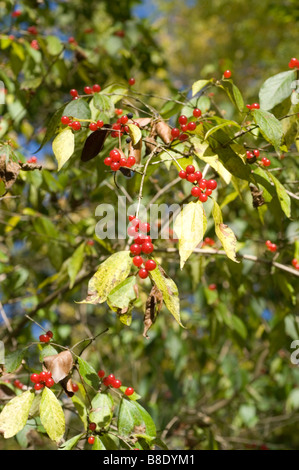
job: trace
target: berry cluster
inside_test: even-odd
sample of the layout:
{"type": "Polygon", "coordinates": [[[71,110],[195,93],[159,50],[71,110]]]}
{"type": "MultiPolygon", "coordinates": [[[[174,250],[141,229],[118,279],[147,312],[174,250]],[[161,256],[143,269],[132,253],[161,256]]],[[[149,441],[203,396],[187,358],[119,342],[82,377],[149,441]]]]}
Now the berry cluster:
{"type": "Polygon", "coordinates": [[[246,107],[251,110],[254,109],[260,109],[260,107],[259,103],[255,103],[251,104],[247,104],[246,107]]]}
{"type": "Polygon", "coordinates": [[[191,190],[191,195],[197,198],[202,202],[206,202],[208,198],[217,187],[217,183],[214,179],[207,180],[203,177],[201,171],[195,171],[195,167],[192,165],[187,165],[186,170],[182,170],[179,172],[179,176],[181,179],[185,179],[194,185],[191,190]]]}
{"type": "Polygon", "coordinates": [[[297,270],[299,270],[299,259],[298,261],[295,257],[292,261],[292,263],[293,267],[297,270]]]}
{"type": "MultiPolygon", "coordinates": [[[[176,128],[172,128],[171,132],[172,140],[176,140],[177,139],[181,141],[183,141],[189,138],[188,131],[194,131],[199,123],[192,120],[188,122],[188,118],[184,115],[180,115],[178,119],[179,125],[180,123],[180,128],[174,127],[176,128]]],[[[193,116],[197,118],[201,117],[202,111],[198,108],[194,108],[193,112],[193,116]]]]}
{"type": "MultiPolygon", "coordinates": [[[[86,95],[90,95],[94,93],[97,93],[101,91],[101,87],[99,84],[95,84],[91,87],[92,86],[85,86],[84,88],[84,92],[86,95]]],[[[70,92],[69,92],[73,99],[77,99],[79,98],[79,94],[77,90],[75,89],[71,89],[70,92]]]]}
{"type": "Polygon", "coordinates": [[[37,157],[35,156],[30,157],[27,161],[27,163],[36,163],[37,161],[37,157]]]}
{"type": "Polygon", "coordinates": [[[52,377],[52,373],[49,371],[43,371],[38,374],[36,373],[31,374],[30,379],[35,385],[34,384],[34,388],[37,392],[38,391],[42,389],[46,386],[46,387],[51,388],[54,384],[55,383],[52,377]]]}
{"type": "Polygon", "coordinates": [[[134,254],[133,261],[134,265],[139,268],[138,274],[141,279],[146,279],[151,271],[155,269],[157,265],[153,259],[147,259],[142,258],[141,254],[149,255],[153,252],[154,248],[151,237],[147,234],[150,232],[150,224],[141,222],[139,219],[134,216],[129,216],[129,220],[131,224],[128,228],[127,232],[129,236],[134,238],[134,240],[130,247],[130,251],[133,256],[134,254]]]}
{"type": "Polygon", "coordinates": [[[53,332],[51,331],[47,331],[46,334],[40,335],[39,337],[39,341],[43,343],[49,343],[53,336],[53,332]]]}
{"type": "MultiPolygon", "coordinates": [[[[260,155],[260,153],[258,149],[254,149],[256,150],[246,152],[246,156],[248,163],[252,164],[252,163],[256,162],[257,159],[260,155]]],[[[270,166],[271,165],[271,161],[266,157],[262,157],[261,160],[262,165],[266,167],[270,166]]]]}
{"type": "MultiPolygon", "coordinates": [[[[107,376],[105,376],[105,371],[103,370],[99,370],[98,372],[98,376],[102,379],[103,385],[114,388],[118,389],[122,386],[122,382],[118,379],[116,379],[114,374],[110,374],[107,376]]],[[[125,395],[129,396],[133,394],[135,389],[131,387],[127,387],[124,393],[125,395]]]]}
{"type": "Polygon", "coordinates": [[[119,150],[115,148],[110,151],[109,156],[104,159],[104,163],[106,166],[110,166],[110,167],[112,171],[116,171],[120,169],[121,167],[125,167],[130,168],[135,165],[136,161],[135,157],[134,156],[130,156],[127,158],[125,158],[124,154],[119,152],[119,150]]]}
{"type": "Polygon", "coordinates": [[[290,69],[291,68],[299,68],[299,60],[296,58],[291,58],[288,65],[290,69]]]}
{"type": "Polygon", "coordinates": [[[14,380],[14,386],[19,389],[22,390],[24,389],[25,385],[22,383],[21,382],[19,379],[15,379],[17,380],[14,380]]]}
{"type": "Polygon", "coordinates": [[[274,242],[273,244],[270,240],[267,240],[265,243],[265,244],[269,251],[274,252],[278,251],[277,250],[277,246],[274,242]]]}
{"type": "Polygon", "coordinates": [[[212,239],[208,237],[207,237],[203,240],[202,247],[207,246],[211,246],[211,247],[215,245],[215,241],[212,239]]]}

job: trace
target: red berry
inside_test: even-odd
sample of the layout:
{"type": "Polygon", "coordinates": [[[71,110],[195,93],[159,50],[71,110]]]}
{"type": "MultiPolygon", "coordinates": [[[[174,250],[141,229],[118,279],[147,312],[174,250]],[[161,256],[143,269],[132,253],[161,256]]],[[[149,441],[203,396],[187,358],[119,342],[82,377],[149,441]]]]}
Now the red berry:
{"type": "Polygon", "coordinates": [[[195,108],[193,111],[193,116],[196,117],[200,117],[202,113],[200,109],[199,108],[195,108]]]}
{"type": "Polygon", "coordinates": [[[142,279],[146,279],[148,276],[148,270],[144,268],[141,268],[138,273],[139,277],[142,279]]]}
{"type": "Polygon", "coordinates": [[[199,195],[199,200],[202,202],[206,202],[208,197],[206,194],[202,193],[199,195]]]}
{"type": "Polygon", "coordinates": [[[187,130],[187,124],[182,124],[180,127],[180,128],[182,132],[186,132],[187,130]]]}
{"type": "Polygon", "coordinates": [[[212,179],[213,180],[208,180],[206,184],[206,186],[208,189],[215,190],[217,187],[217,183],[216,181],[212,179]]]}
{"type": "Polygon", "coordinates": [[[98,130],[96,129],[98,128],[96,123],[90,123],[89,125],[89,129],[92,131],[98,130]]]}
{"type": "Polygon", "coordinates": [[[55,383],[53,379],[54,378],[47,378],[45,382],[45,385],[49,388],[51,388],[54,384],[55,383]]]}
{"type": "Polygon", "coordinates": [[[292,58],[289,62],[289,68],[292,68],[299,67],[299,60],[295,59],[297,58],[292,58]]]}
{"type": "Polygon", "coordinates": [[[254,156],[258,158],[260,154],[259,150],[257,149],[256,148],[253,152],[254,156]]]}
{"type": "Polygon", "coordinates": [[[180,130],[178,128],[174,128],[171,130],[171,134],[173,138],[177,138],[180,134],[180,130]]]}
{"type": "Polygon", "coordinates": [[[182,170],[179,172],[179,177],[182,179],[186,179],[187,174],[186,171],[182,170]]]}
{"type": "Polygon", "coordinates": [[[254,154],[250,151],[246,151],[246,158],[249,159],[253,158],[254,156],[254,154]]]}
{"type": "Polygon", "coordinates": [[[110,381],[109,377],[105,377],[103,380],[103,384],[106,386],[109,386],[110,385],[110,381]]]}
{"type": "Polygon", "coordinates": [[[182,133],[184,134],[180,134],[179,139],[181,141],[187,140],[189,137],[189,135],[187,134],[182,133]]]}
{"type": "Polygon", "coordinates": [[[152,243],[150,242],[144,242],[141,246],[142,252],[146,254],[151,254],[154,249],[154,247],[152,243]]]}
{"type": "Polygon", "coordinates": [[[40,342],[48,343],[50,341],[50,337],[46,334],[42,335],[40,335],[39,338],[40,342]]]}
{"type": "Polygon", "coordinates": [[[205,192],[206,195],[209,196],[212,194],[212,189],[208,188],[207,188],[205,192]]]}
{"type": "Polygon", "coordinates": [[[157,265],[155,261],[151,259],[146,261],[144,266],[147,271],[151,271],[155,269],[157,265]]]}
{"type": "Polygon", "coordinates": [[[93,445],[95,441],[95,437],[93,436],[89,436],[88,441],[89,444],[92,445],[93,445]]]}
{"type": "Polygon", "coordinates": [[[185,115],[181,115],[178,120],[181,125],[183,125],[187,124],[188,119],[187,118],[185,115]]]}
{"type": "Polygon", "coordinates": [[[246,106],[248,109],[252,109],[252,106],[250,104],[246,104],[246,106]]]}
{"type": "Polygon", "coordinates": [[[76,97],[78,96],[78,91],[75,89],[71,89],[69,93],[70,93],[71,96],[76,97]]]}
{"type": "Polygon", "coordinates": [[[114,171],[115,171],[119,170],[120,166],[120,163],[118,162],[112,162],[111,165],[111,170],[114,171]]]}
{"type": "Polygon", "coordinates": [[[48,379],[52,377],[52,373],[49,371],[45,371],[45,377],[44,375],[45,379],[48,379]]]}
{"type": "Polygon", "coordinates": [[[230,76],[232,75],[230,70],[226,70],[223,74],[224,78],[228,79],[228,78],[232,77],[230,76]]]}
{"type": "Polygon", "coordinates": [[[12,12],[11,16],[14,18],[15,18],[19,17],[22,13],[21,10],[14,10],[16,11],[12,12]]]}
{"type": "Polygon", "coordinates": [[[85,86],[84,89],[85,94],[92,94],[92,88],[89,86],[85,86]]]}
{"type": "Polygon", "coordinates": [[[137,267],[141,267],[142,263],[143,265],[143,260],[141,256],[135,256],[133,259],[133,264],[137,267]]]}
{"type": "Polygon", "coordinates": [[[34,385],[34,389],[37,391],[42,390],[40,389],[44,388],[44,385],[41,383],[37,383],[34,385]]]}
{"type": "Polygon", "coordinates": [[[121,157],[120,152],[116,149],[114,149],[110,151],[109,155],[111,158],[113,162],[119,162],[121,157]]]}
{"type": "Polygon", "coordinates": [[[97,427],[96,423],[92,422],[90,423],[89,424],[89,430],[94,431],[96,430],[96,425],[97,427]]]}
{"type": "Polygon", "coordinates": [[[134,156],[129,156],[127,160],[127,165],[130,167],[132,167],[134,164],[135,166],[136,160],[134,156]]]}
{"type": "Polygon", "coordinates": [[[260,107],[261,106],[257,103],[253,103],[251,106],[251,109],[259,109],[260,107]]]}
{"type": "Polygon", "coordinates": [[[135,255],[139,255],[141,252],[141,246],[135,243],[130,246],[130,252],[135,255]]]}
{"type": "Polygon", "coordinates": [[[112,162],[112,161],[111,157],[107,157],[104,159],[104,163],[106,166],[110,166],[112,162]]]}
{"type": "Polygon", "coordinates": [[[120,119],[120,121],[122,124],[126,124],[128,122],[128,118],[127,115],[123,115],[120,119]]]}
{"type": "Polygon", "coordinates": [[[92,88],[93,92],[100,92],[101,90],[101,86],[98,84],[94,84],[92,88]]]}
{"type": "Polygon", "coordinates": [[[35,383],[39,383],[40,380],[39,375],[40,374],[34,373],[32,374],[31,374],[30,378],[31,382],[35,383]]]}
{"type": "Polygon", "coordinates": [[[31,158],[31,162],[34,163],[38,162],[37,161],[37,157],[33,156],[31,158]]]}
{"type": "Polygon", "coordinates": [[[45,333],[51,338],[53,337],[53,332],[50,330],[45,333]]]}
{"type": "Polygon", "coordinates": [[[79,389],[79,388],[78,384],[73,382],[72,385],[72,389],[75,394],[79,389]]]}
{"type": "Polygon", "coordinates": [[[136,236],[137,232],[137,231],[136,227],[132,226],[130,226],[129,228],[128,226],[127,232],[129,237],[132,237],[136,236]]]}
{"type": "Polygon", "coordinates": [[[46,371],[43,371],[39,373],[39,381],[42,382],[46,380],[47,376],[47,375],[46,371]]]}
{"type": "Polygon", "coordinates": [[[206,189],[207,185],[207,180],[205,179],[201,179],[199,183],[200,184],[198,184],[201,189],[206,189]]]}
{"type": "Polygon", "coordinates": [[[100,128],[104,126],[104,122],[102,120],[98,120],[97,123],[97,127],[100,128]]]}
{"type": "Polygon", "coordinates": [[[61,123],[65,125],[69,124],[70,120],[71,119],[67,116],[62,116],[61,119],[61,123]]]}
{"type": "Polygon", "coordinates": [[[113,382],[113,387],[116,388],[120,388],[122,384],[122,383],[119,379],[115,379],[113,382]]]}
{"type": "Polygon", "coordinates": [[[141,223],[139,227],[140,231],[144,233],[149,233],[150,231],[150,224],[148,223],[141,223]]]}
{"type": "Polygon", "coordinates": [[[99,370],[98,372],[98,376],[101,378],[103,378],[105,375],[105,371],[103,370],[99,370]]]}
{"type": "Polygon", "coordinates": [[[145,241],[149,241],[151,240],[146,240],[146,236],[144,234],[140,233],[138,233],[136,232],[134,236],[134,242],[140,245],[142,245],[145,241]]]}
{"type": "Polygon", "coordinates": [[[211,284],[208,286],[209,290],[216,290],[217,289],[217,285],[213,283],[214,284],[211,284]]]}
{"type": "Polygon", "coordinates": [[[194,173],[196,177],[196,181],[199,182],[202,178],[202,173],[199,171],[197,171],[194,173]]]}
{"type": "Polygon", "coordinates": [[[130,387],[127,387],[124,393],[126,394],[124,395],[131,396],[134,392],[134,388],[130,387]]]}
{"type": "Polygon", "coordinates": [[[186,168],[186,173],[189,174],[193,174],[195,171],[195,167],[192,165],[188,165],[186,168]]]}
{"type": "Polygon", "coordinates": [[[199,196],[202,192],[200,188],[196,186],[194,186],[191,190],[191,194],[195,197],[199,197],[199,196]]]}
{"type": "Polygon", "coordinates": [[[132,86],[135,84],[135,78],[130,78],[128,81],[129,85],[132,86]]]}
{"type": "Polygon", "coordinates": [[[271,161],[265,157],[264,156],[261,160],[261,163],[266,167],[270,166],[271,165],[271,161]]]}
{"type": "Polygon", "coordinates": [[[132,215],[129,215],[128,217],[129,221],[133,221],[134,220],[136,216],[132,215]]]}
{"type": "Polygon", "coordinates": [[[74,121],[71,125],[72,129],[76,131],[81,129],[81,123],[78,121],[74,121]]]}
{"type": "Polygon", "coordinates": [[[192,131],[196,129],[196,123],[192,121],[188,123],[187,128],[188,130],[192,131]]]}
{"type": "Polygon", "coordinates": [[[198,180],[196,178],[196,177],[194,173],[190,173],[192,174],[188,174],[186,180],[192,183],[193,183],[198,180]]]}

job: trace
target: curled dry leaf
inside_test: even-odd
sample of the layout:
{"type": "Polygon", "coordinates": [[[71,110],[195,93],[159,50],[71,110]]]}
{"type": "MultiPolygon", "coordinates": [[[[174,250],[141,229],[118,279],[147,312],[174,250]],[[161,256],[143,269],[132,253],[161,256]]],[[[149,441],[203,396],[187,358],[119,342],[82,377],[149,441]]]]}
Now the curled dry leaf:
{"type": "Polygon", "coordinates": [[[67,377],[71,370],[73,366],[73,358],[71,352],[66,350],[58,354],[50,356],[46,356],[43,361],[45,366],[52,374],[53,380],[57,383],[61,381],[67,377]]]}
{"type": "Polygon", "coordinates": [[[158,135],[163,141],[167,145],[171,143],[172,139],[171,129],[169,125],[163,121],[161,120],[155,124],[155,128],[156,132],[158,135]]]}
{"type": "Polygon", "coordinates": [[[20,169],[20,165],[17,163],[10,161],[9,160],[6,164],[6,157],[1,155],[0,160],[0,180],[2,180],[5,186],[5,189],[8,190],[15,182],[19,174],[20,169]]]}
{"type": "Polygon", "coordinates": [[[151,118],[137,118],[135,119],[129,122],[132,122],[134,125],[134,123],[138,123],[140,128],[145,127],[150,124],[151,120],[151,118]]]}
{"type": "Polygon", "coordinates": [[[141,160],[142,144],[142,139],[140,139],[138,143],[135,146],[131,143],[130,142],[129,149],[129,156],[134,156],[136,161],[136,164],[139,164],[141,160]]]}
{"type": "Polygon", "coordinates": [[[263,195],[263,190],[260,191],[259,189],[254,186],[250,186],[250,191],[251,189],[253,207],[256,208],[257,208],[265,204],[265,201],[263,195]]]}
{"type": "Polygon", "coordinates": [[[162,308],[163,302],[163,297],[162,293],[155,284],[152,289],[146,302],[145,314],[143,324],[144,322],[144,327],[143,336],[148,338],[147,332],[155,322],[157,317],[159,313],[162,308]]]}

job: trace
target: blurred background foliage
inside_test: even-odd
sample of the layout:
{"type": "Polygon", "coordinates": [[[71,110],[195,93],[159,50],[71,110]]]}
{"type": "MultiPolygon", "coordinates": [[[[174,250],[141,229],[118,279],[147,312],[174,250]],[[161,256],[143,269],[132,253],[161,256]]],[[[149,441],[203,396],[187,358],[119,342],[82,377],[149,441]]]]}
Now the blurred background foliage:
{"type": "MultiPolygon", "coordinates": [[[[7,325],[15,331],[6,346],[10,351],[38,338],[41,329],[27,321],[16,327],[27,312],[46,328],[52,328],[56,343],[71,345],[108,327],[109,331],[85,351],[84,356],[95,368],[102,368],[134,387],[142,397],[143,404],[153,416],[163,438],[171,449],[241,449],[245,448],[296,449],[299,445],[297,426],[299,419],[299,368],[290,362],[290,343],[299,337],[296,298],[299,288],[298,278],[264,263],[243,262],[236,264],[220,256],[192,256],[181,272],[177,257],[171,254],[161,255],[161,264],[179,287],[184,329],[178,326],[164,309],[150,332],[150,339],[143,339],[143,308],[134,310],[132,327],[123,326],[106,305],[93,307],[74,303],[86,296],[87,282],[103,257],[124,245],[116,241],[111,245],[94,237],[96,206],[102,202],[116,204],[119,192],[103,171],[103,164],[96,159],[85,165],[76,162],[57,173],[51,149],[47,144],[36,157],[46,169],[41,172],[22,172],[11,193],[15,198],[0,200],[1,339],[7,339],[7,325]],[[66,264],[76,248],[85,242],[83,278],[70,289],[66,264]],[[215,291],[208,287],[213,283],[217,284],[215,291]]],[[[294,1],[265,1],[227,0],[180,2],[161,0],[146,2],[77,1],[51,2],[41,0],[17,2],[0,1],[0,77],[7,90],[7,104],[1,107],[0,135],[2,152],[23,161],[35,153],[45,136],[47,124],[52,114],[69,99],[68,91],[98,82],[103,86],[112,83],[124,84],[134,75],[140,92],[170,97],[178,89],[185,89],[201,78],[220,77],[225,69],[232,69],[235,80],[247,100],[256,100],[258,90],[265,78],[287,69],[288,60],[298,53],[298,4],[294,1]],[[28,32],[29,26],[36,26],[38,34],[28,32]],[[35,38],[39,45],[38,51],[31,46],[35,38]],[[10,15],[18,9],[22,12],[19,17],[10,15]]],[[[291,221],[276,215],[275,208],[270,206],[263,225],[252,205],[251,195],[245,192],[223,209],[225,221],[235,230],[243,252],[270,260],[274,255],[265,251],[264,240],[271,239],[278,244],[278,261],[290,265],[291,259],[298,255],[298,218],[291,221]]],[[[274,164],[285,181],[291,181],[290,189],[296,193],[296,152],[281,160],[273,156],[274,164]]],[[[151,177],[151,183],[144,189],[144,202],[150,202],[157,181],[161,187],[178,176],[174,167],[151,177]]],[[[28,367],[37,367],[38,352],[33,347],[28,365],[20,371],[19,377],[25,384],[29,383],[28,367]]],[[[141,181],[138,174],[133,180],[120,180],[126,191],[135,197],[141,181]]],[[[163,202],[182,200],[187,195],[175,186],[163,198],[163,202]]],[[[20,442],[1,440],[0,449],[20,448],[20,442]]],[[[38,448],[51,447],[46,438],[39,441],[21,443],[38,448]]],[[[230,186],[222,189],[220,203],[235,190],[230,186]]],[[[144,282],[140,297],[144,302],[149,285],[144,282]]],[[[159,241],[160,248],[173,247],[173,241],[159,241]]],[[[161,100],[153,97],[148,100],[154,106],[161,107],[161,100]]],[[[215,100],[221,107],[223,98],[216,95],[215,100]]],[[[214,237],[213,229],[209,227],[206,236],[214,237]]]]}

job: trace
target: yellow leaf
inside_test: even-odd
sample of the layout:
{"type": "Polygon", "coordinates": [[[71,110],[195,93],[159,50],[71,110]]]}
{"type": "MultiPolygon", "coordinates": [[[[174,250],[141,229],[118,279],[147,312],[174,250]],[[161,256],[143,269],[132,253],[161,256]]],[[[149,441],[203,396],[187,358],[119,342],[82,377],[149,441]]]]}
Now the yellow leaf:
{"type": "Polygon", "coordinates": [[[214,204],[212,212],[215,223],[215,232],[221,243],[227,256],[233,261],[238,263],[239,262],[236,258],[236,246],[237,240],[234,233],[231,228],[224,224],[223,223],[222,213],[220,207],[214,199],[214,204]]]}
{"type": "Polygon", "coordinates": [[[129,130],[129,134],[132,140],[133,147],[134,146],[139,142],[142,137],[142,135],[141,131],[138,126],[137,126],[134,124],[128,124],[129,130]]]}
{"type": "Polygon", "coordinates": [[[75,142],[74,134],[71,129],[67,127],[61,132],[56,136],[52,144],[52,149],[58,163],[58,172],[61,168],[67,162],[74,152],[75,142]]]}

